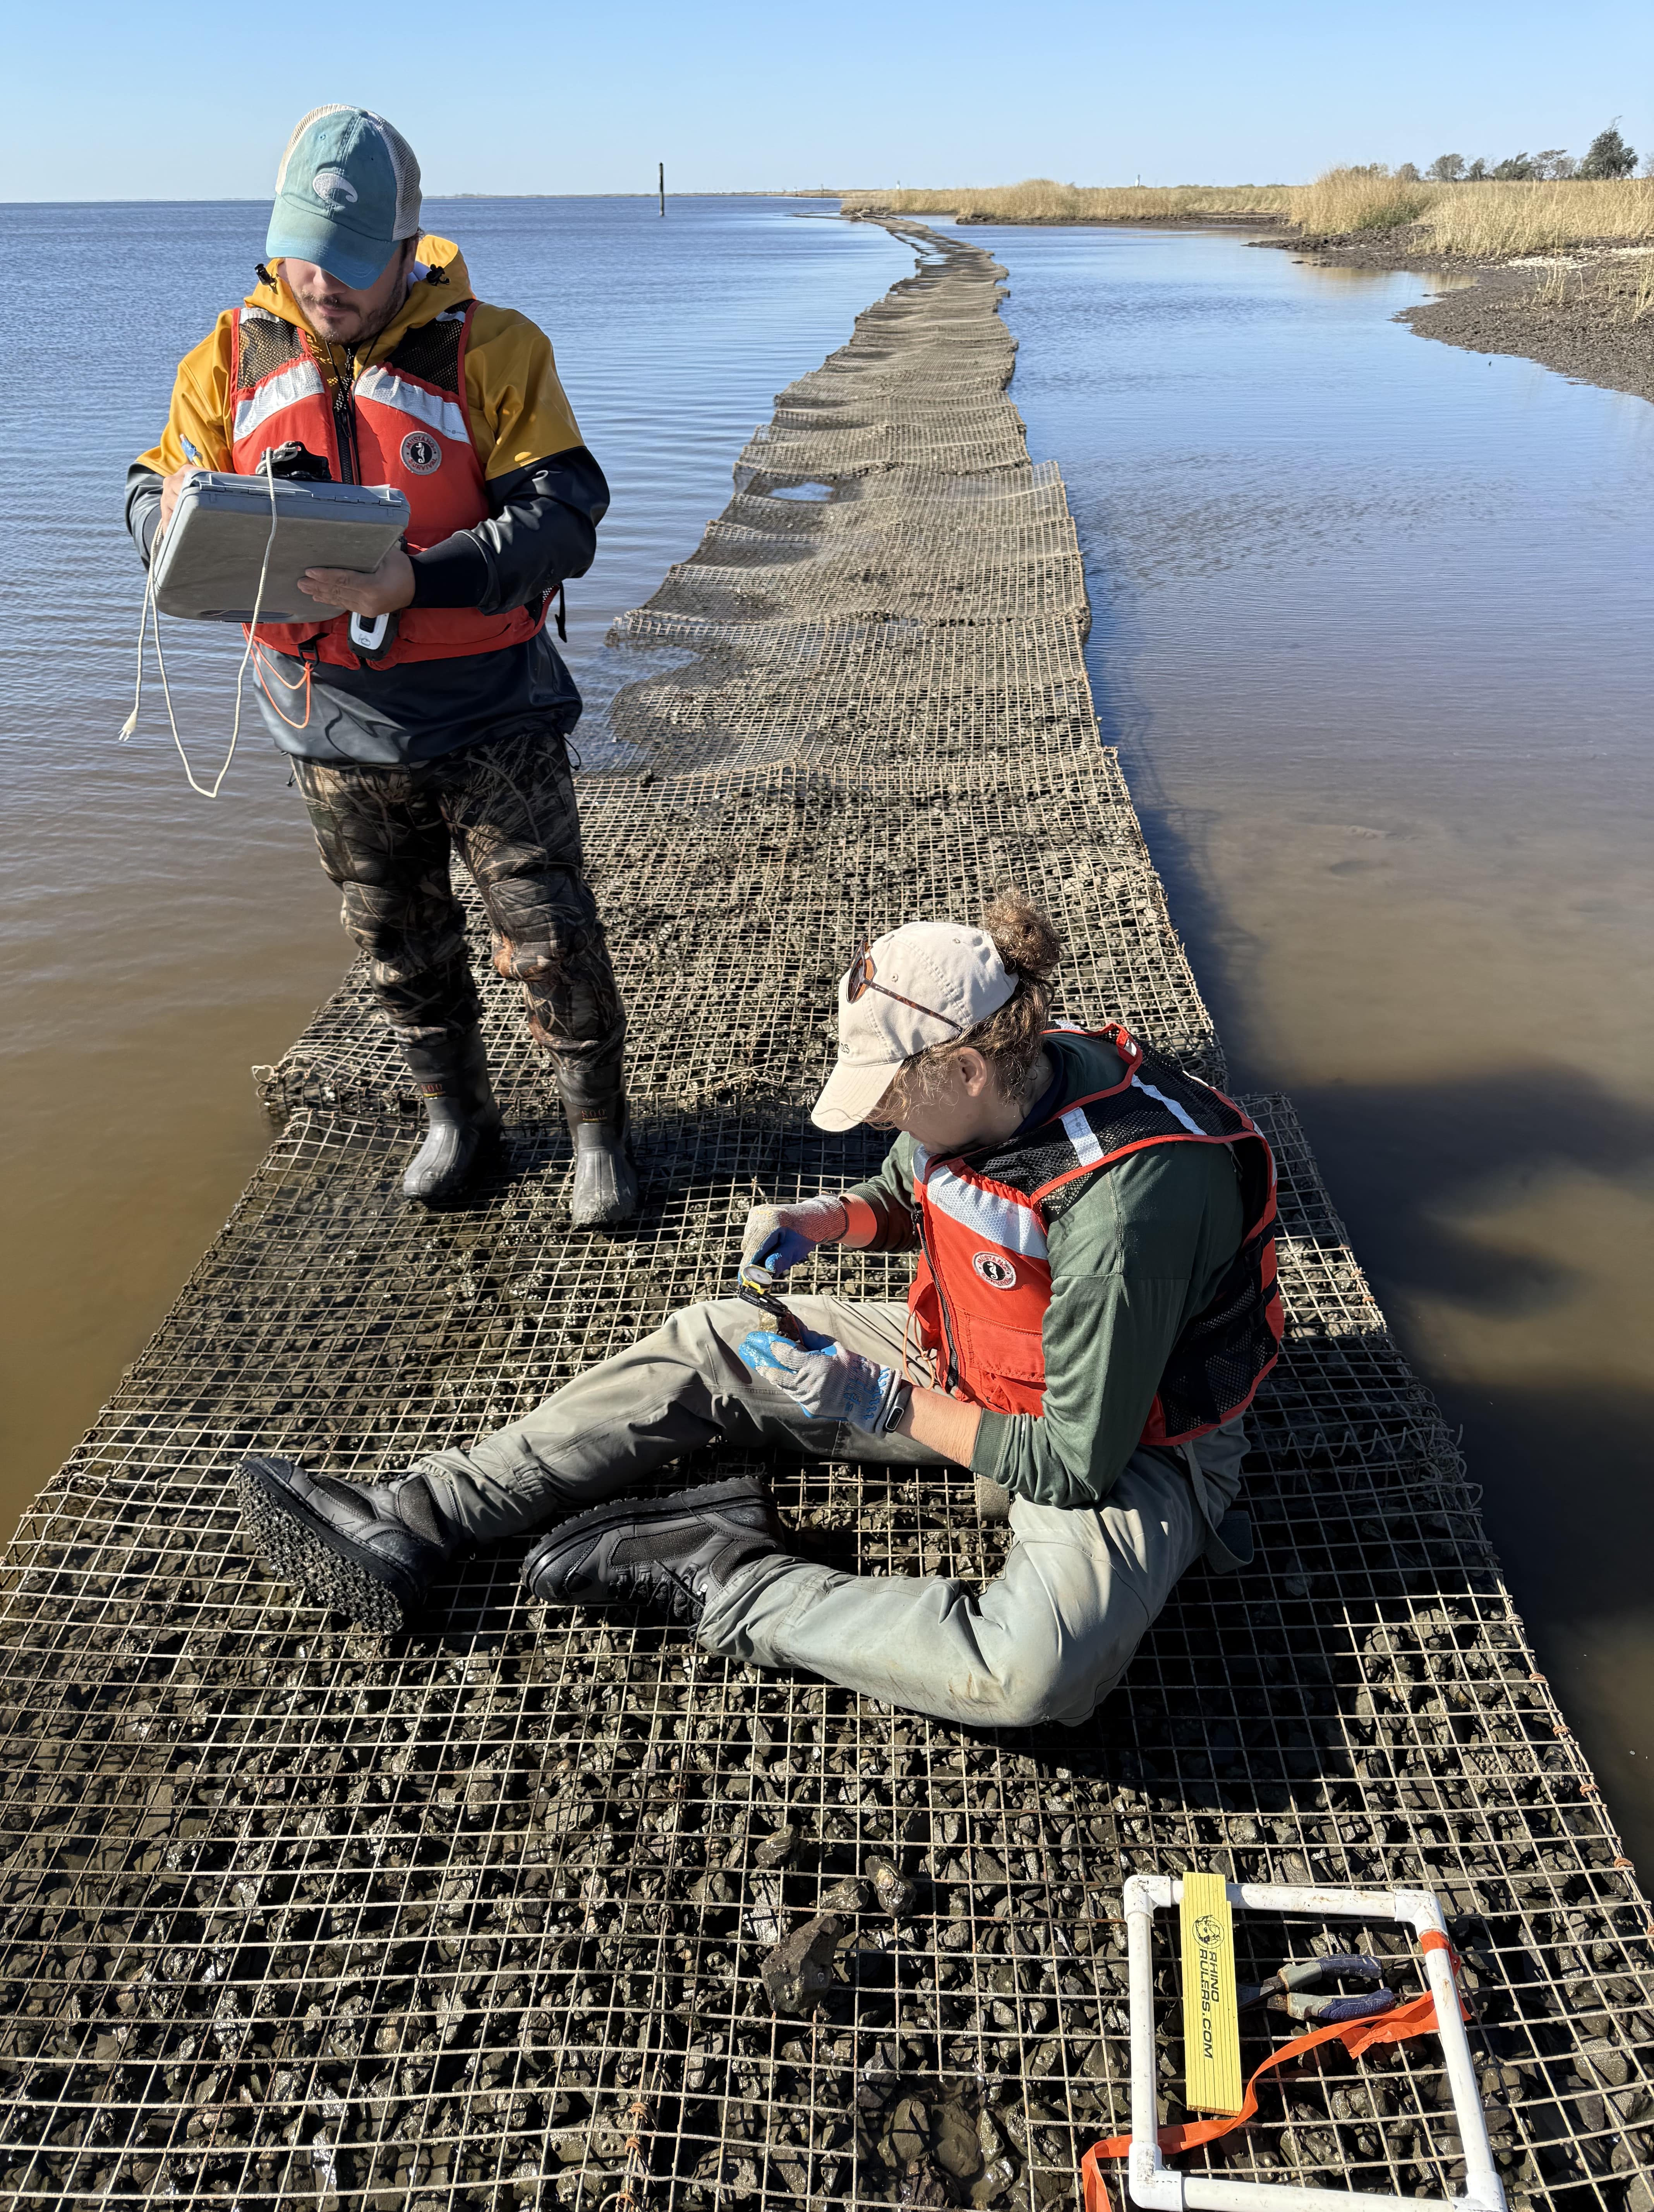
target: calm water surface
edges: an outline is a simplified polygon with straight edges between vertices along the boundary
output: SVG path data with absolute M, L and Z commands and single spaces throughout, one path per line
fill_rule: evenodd
M 1644 1869 L 1654 1864 L 1654 1494 L 1649 1483 L 1651 876 L 1654 408 L 1428 343 L 1390 320 L 1429 280 L 1318 270 L 1224 234 L 972 230 L 1010 267 L 1019 403 L 1036 453 L 1061 461 L 1081 533 L 1096 617 L 1090 662 L 1106 735 L 1118 744 L 1239 1085 L 1291 1090 L 1378 1292 L 1457 1425 L 1529 1625 Z M 125 461 L 155 434 L 175 357 L 240 290 L 263 239 L 262 208 L 9 210 L 17 245 L 47 290 L 22 349 L 2 539 L 18 575 L 1 661 L 10 770 L 0 955 L 7 1027 L 3 1311 L 8 1507 L 14 1514 L 73 1443 L 221 1221 L 265 1143 L 245 1068 L 281 1051 L 341 970 L 343 945 L 285 771 L 256 734 L 215 808 L 189 795 L 156 718 L 122 749 L 139 586 L 117 518 Z M 545 323 L 584 427 L 616 488 L 597 568 L 571 597 L 577 664 L 723 506 L 735 452 L 779 387 L 846 336 L 853 315 L 912 264 L 882 233 L 795 218 L 776 202 L 677 203 L 663 225 L 644 202 L 451 203 L 430 215 L 466 248 L 478 286 Z M 229 647 L 219 639 L 185 652 L 185 707 L 208 757 L 223 739 Z
M 7 1265 L 0 1274 L 0 1524 L 9 1525 L 88 1425 L 221 1224 L 269 1140 L 247 1069 L 278 1056 L 337 980 L 348 951 L 297 799 L 254 714 L 221 799 L 207 805 L 185 785 L 151 676 L 141 733 L 124 747 L 114 740 L 130 708 L 142 575 L 119 521 L 124 469 L 160 434 L 176 362 L 248 288 L 264 238 L 265 205 L 9 207 L 0 213 L 11 255 L 31 270 L 32 309 L 10 348 L 0 538 L 9 585 L 0 645 L 0 724 L 6 743 L 5 871 L 0 877 L 1 1205 Z M 855 314 L 913 264 L 882 231 L 823 219 L 821 202 L 674 200 L 663 222 L 646 200 L 427 203 L 428 226 L 460 241 L 481 294 L 520 307 L 549 331 L 577 415 L 615 492 L 593 572 L 569 591 L 571 659 L 579 671 L 615 615 L 645 599 L 730 497 L 734 458 L 779 390 L 846 337 Z M 167 649 L 184 735 L 209 770 L 223 757 L 239 641 L 169 623 Z
M 1086 556 L 1095 622 L 1088 657 L 1106 735 L 1117 743 L 1239 1086 L 1289 1090 L 1379 1297 L 1457 1428 L 1526 1623 L 1645 1875 L 1654 1874 L 1653 1120 L 1651 1116 L 1654 640 L 1654 406 L 1418 337 L 1390 318 L 1429 294 L 1433 279 L 1317 269 L 1226 234 L 972 229 L 1011 270 L 1006 318 L 1021 342 L 1014 392 L 1036 454 L 1061 463 Z

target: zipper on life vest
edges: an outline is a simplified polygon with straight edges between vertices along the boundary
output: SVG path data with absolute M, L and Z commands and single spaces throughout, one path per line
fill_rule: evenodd
M 328 365 L 332 373 L 332 410 L 335 437 L 342 483 L 354 483 L 360 481 L 354 404 L 351 392 L 354 379 L 354 356 L 347 352 L 352 372 L 348 384 L 339 368 L 330 341 L 327 345 Z

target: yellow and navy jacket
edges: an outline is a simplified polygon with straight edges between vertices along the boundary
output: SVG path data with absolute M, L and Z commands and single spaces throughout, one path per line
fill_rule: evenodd
M 128 471 L 127 524 L 146 562 L 159 510 L 161 477 L 179 466 L 243 469 L 257 440 L 245 435 L 247 331 L 262 328 L 297 337 L 332 402 L 394 380 L 398 357 L 441 354 L 429 342 L 451 325 L 464 329 L 450 414 L 462 418 L 480 476 L 478 520 L 415 550 L 417 532 L 409 532 L 415 582 L 409 628 L 499 641 L 492 649 L 375 666 L 326 650 L 310 667 L 309 712 L 300 729 L 260 690 L 266 720 L 279 745 L 301 757 L 386 764 L 427 758 L 554 716 L 566 727 L 579 713 L 579 693 L 536 617 L 547 593 L 589 568 L 609 495 L 601 469 L 585 446 L 559 379 L 549 338 L 523 314 L 475 300 L 462 255 L 450 240 L 421 237 L 408 295 L 391 322 L 358 356 L 314 340 L 280 275 L 257 286 L 179 364 L 164 434 Z M 301 659 L 271 653 L 277 697 L 288 707 L 306 672 Z M 470 626 L 423 611 L 460 610 L 494 619 Z M 338 475 L 354 473 L 344 453 L 328 451 Z

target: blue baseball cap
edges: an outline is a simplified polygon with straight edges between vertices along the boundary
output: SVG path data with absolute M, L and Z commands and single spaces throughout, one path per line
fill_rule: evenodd
M 419 233 L 421 184 L 418 164 L 406 140 L 383 117 L 361 108 L 336 104 L 313 109 L 296 125 L 281 163 L 265 251 L 269 261 L 288 257 L 318 264 L 351 290 L 367 289 L 379 278 L 399 242 Z

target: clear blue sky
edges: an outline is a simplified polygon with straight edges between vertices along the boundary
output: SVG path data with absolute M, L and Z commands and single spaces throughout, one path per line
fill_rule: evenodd
M 21 9 L 8 35 L 9 125 L 0 161 L 0 199 L 263 198 L 290 126 L 308 106 L 338 99 L 380 109 L 413 141 L 430 191 L 609 191 L 646 188 L 664 157 L 670 186 L 687 191 L 816 185 L 995 183 L 1041 173 L 1078 182 L 1300 181 L 1337 160 L 1427 162 L 1445 149 L 1489 157 L 1560 145 L 1578 153 L 1615 113 L 1639 152 L 1654 146 L 1654 10 L 1646 1 L 1396 0 L 1378 10 L 1335 0 L 1251 9 L 1197 0 L 1166 6 L 1104 0 L 961 0 L 924 9 L 785 5 L 782 0 L 606 0 L 597 5 L 340 4 L 288 13 L 179 0 L 60 2 Z

